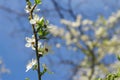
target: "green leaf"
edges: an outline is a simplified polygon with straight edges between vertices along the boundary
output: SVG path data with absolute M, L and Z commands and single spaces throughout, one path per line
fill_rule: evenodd
M 36 63 L 33 67 L 33 70 L 37 70 L 38 69 L 38 65 Z
M 25 80 L 31 80 L 29 78 L 25 78 Z
M 47 39 L 47 37 L 43 36 L 39 36 L 40 39 Z
M 39 36 L 43 36 L 43 31 L 39 31 L 38 34 Z
M 98 78 L 98 80 L 103 80 L 100 78 Z
M 45 21 L 46 20 L 42 17 L 39 22 L 38 21 L 39 26 L 44 26 Z
M 35 4 L 41 4 L 41 0 L 35 0 Z
M 43 36 L 47 36 L 49 33 L 46 29 L 43 33 Z
M 120 55 L 117 55 L 117 58 L 120 62 Z
M 43 70 L 41 73 L 41 75 L 44 75 L 47 71 L 48 68 L 47 68 L 46 64 L 42 64 Z
M 120 77 L 120 70 L 117 74 L 118 77 Z

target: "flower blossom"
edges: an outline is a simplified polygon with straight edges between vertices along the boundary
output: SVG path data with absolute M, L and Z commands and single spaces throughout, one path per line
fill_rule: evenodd
M 76 20 L 77 21 L 73 22 L 63 19 L 62 18 L 61 23 L 72 27 L 75 28 L 79 27 L 81 24 L 81 20 L 82 16 L 80 15 L 79 14 L 76 18 Z
M 48 52 L 52 53 L 51 46 L 47 45 L 49 44 L 44 43 L 44 44 L 45 45 L 40 47 L 44 50 L 43 51 L 38 53 L 39 54 L 43 54 L 44 55 L 48 54 Z
M 43 20 L 43 16 L 41 19 L 38 15 L 34 15 L 33 19 L 30 20 L 30 24 L 36 24 L 38 22 Z
M 26 42 L 25 47 L 31 47 L 34 51 L 35 49 L 35 38 L 33 34 L 32 37 L 33 38 L 26 37 L 27 44 Z M 41 44 L 41 42 L 38 42 L 38 48 L 40 48 Z
M 37 60 L 35 59 L 31 59 L 33 60 L 29 62 L 26 67 L 26 72 L 28 72 L 32 67 L 33 69 L 33 67 L 37 62 Z
M 25 10 L 26 13 L 30 13 L 31 9 L 31 7 L 30 9 L 28 5 L 26 5 Z M 41 10 L 36 8 L 35 8 L 36 9 L 33 11 L 37 12 Z M 33 6 L 32 5 L 32 7 L 33 7 Z

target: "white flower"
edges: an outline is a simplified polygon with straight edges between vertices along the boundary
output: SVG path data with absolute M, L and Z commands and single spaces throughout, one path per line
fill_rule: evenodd
M 35 24 L 39 21 L 41 21 L 45 18 L 42 17 L 41 19 L 39 16 L 35 14 L 33 18 L 33 19 L 30 20 L 31 25 L 32 24 Z
M 26 67 L 26 72 L 30 70 L 32 67 L 33 69 L 33 67 L 37 62 L 37 60 L 35 59 L 31 59 L 33 60 L 29 62 Z
M 99 27 L 98 30 L 95 31 L 96 36 L 98 36 L 98 37 L 103 35 L 105 33 L 105 29 L 103 27 Z
M 110 18 L 108 20 L 108 25 L 110 23 L 111 24 L 115 23 L 117 19 L 117 17 L 115 16 L 110 16 Z
M 48 46 L 45 42 L 44 45 L 39 44 L 41 45 L 38 47 L 38 54 L 42 55 L 46 55 L 48 52 L 52 53 L 51 48 L 51 46 Z
M 53 25 L 49 25 L 48 28 L 48 30 L 52 35 L 57 36 L 62 36 L 60 37 L 64 36 L 65 31 L 64 30 L 63 28 L 58 28 L 57 26 Z
M 25 47 L 32 47 L 33 50 L 35 50 L 35 38 L 33 34 L 32 37 L 33 38 L 26 37 L 27 44 L 26 42 Z
M 32 24 L 36 24 L 40 19 L 38 15 L 34 15 L 34 18 L 30 20 L 31 25 Z
M 38 12 L 40 11 L 40 9 L 36 9 L 33 11 Z
M 60 42 L 59 44 L 58 42 L 56 45 L 57 48 L 60 48 L 61 46 Z
M 27 4 L 25 8 L 26 13 L 30 13 L 31 10 Z M 34 10 L 35 12 L 39 12 L 41 10 L 36 8 Z M 33 9 L 33 6 L 32 7 Z
M 83 26 L 88 25 L 92 25 L 94 23 L 90 20 L 87 19 L 83 20 L 82 24 Z
M 31 47 L 34 51 L 35 49 L 35 38 L 33 34 L 32 37 L 33 38 L 26 37 L 27 44 L 26 42 L 25 47 Z M 41 45 L 41 42 L 38 42 L 38 49 Z
M 66 25 L 69 26 L 74 27 L 75 28 L 80 26 L 81 24 L 81 20 L 82 16 L 80 15 L 78 15 L 75 22 L 73 22 L 63 19 L 62 18 L 61 23 Z
M 51 46 L 47 45 L 49 44 L 44 43 L 44 46 L 40 46 L 43 47 L 43 53 L 41 54 L 45 55 L 49 53 L 48 52 L 52 53 Z
M 75 37 L 78 37 L 80 34 L 81 33 L 74 28 L 70 28 L 70 30 L 71 34 Z
M 30 11 L 30 9 L 28 5 L 26 5 L 25 9 L 26 13 L 29 13 Z
M 81 35 L 81 40 L 85 41 L 89 40 L 89 39 L 88 35 Z

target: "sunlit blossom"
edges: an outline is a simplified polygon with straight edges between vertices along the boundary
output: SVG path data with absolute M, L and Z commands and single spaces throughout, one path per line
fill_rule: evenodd
M 35 49 L 35 38 L 33 34 L 32 37 L 33 38 L 26 37 L 27 44 L 26 42 L 25 47 L 31 47 L 34 51 Z M 38 49 L 41 45 L 41 42 L 38 42 Z
M 26 5 L 25 10 L 26 13 L 30 13 L 31 9 L 33 6 L 32 6 L 30 9 L 28 5 Z M 34 12 L 39 12 L 41 10 L 36 8 L 35 8 Z
M 31 9 L 30 9 L 28 5 L 26 5 L 25 9 L 26 13 L 29 13 Z
M 30 20 L 31 25 L 32 24 L 37 24 L 35 23 L 39 22 L 43 20 L 43 17 L 40 18 L 39 16 L 35 14 L 33 18 L 33 19 Z
M 31 59 L 33 60 L 29 62 L 26 67 L 26 71 L 27 73 L 30 69 L 34 68 L 33 67 L 37 62 L 37 60 L 35 59 Z

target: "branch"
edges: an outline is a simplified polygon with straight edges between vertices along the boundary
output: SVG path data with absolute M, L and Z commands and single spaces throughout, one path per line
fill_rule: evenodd
M 36 47 L 35 48 L 37 61 L 38 67 L 37 71 L 38 73 L 38 80 L 41 80 L 40 68 L 40 64 L 38 52 L 38 43 L 37 34 L 35 29 L 35 25 L 33 24 L 32 23 L 32 28 L 35 39 L 35 45 Z M 37 5 L 35 4 L 31 10 L 29 16 L 30 14 L 31 19 L 33 19 L 33 11 Z

